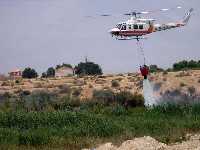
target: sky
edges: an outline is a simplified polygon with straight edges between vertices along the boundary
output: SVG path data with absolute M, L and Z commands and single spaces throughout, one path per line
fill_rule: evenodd
M 200 60 L 199 40 L 200 30 L 200 12 L 199 8 L 200 4 L 200 0 L 122 0 L 0 0 L 0 73 L 6 73 L 17 68 L 24 70 L 25 67 L 31 67 L 40 73 L 46 71 L 48 67 L 54 67 L 58 64 L 65 63 L 69 63 L 75 65 L 84 60 L 85 56 L 90 60 L 100 65 L 105 73 L 121 73 L 137 71 L 142 59 L 137 48 L 136 41 L 118 41 L 111 37 L 108 30 L 114 27 L 119 22 L 128 20 L 130 18 L 120 15 L 109 17 L 99 17 L 98 14 L 121 14 L 132 11 L 153 10 L 163 8 L 174 7 L 179 5 L 184 8 L 166 13 L 160 13 L 144 16 L 146 18 L 156 18 L 158 23 L 166 23 L 182 19 L 187 10 L 191 8 L 195 9 L 194 13 L 188 25 L 182 28 L 169 30 L 165 32 L 159 32 L 148 35 L 148 39 L 141 41 L 143 46 L 147 64 L 156 64 L 161 67 L 166 68 L 171 67 L 174 62 L 185 59 L 189 60 L 191 59 Z M 84 17 L 90 15 L 95 17 L 90 18 Z

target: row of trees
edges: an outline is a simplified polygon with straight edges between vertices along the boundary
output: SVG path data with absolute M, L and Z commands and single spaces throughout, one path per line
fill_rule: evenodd
M 173 64 L 173 70 L 176 71 L 187 69 L 200 69 L 200 59 L 199 61 L 189 60 L 191 61 L 184 60 Z
M 100 75 L 102 74 L 102 70 L 100 66 L 99 65 L 94 63 L 95 62 L 80 62 L 78 65 L 73 68 L 72 65 L 68 64 L 57 65 L 55 68 L 51 67 L 47 69 L 47 71 L 42 73 L 42 78 L 55 77 L 55 73 L 57 69 L 64 67 L 68 67 L 73 69 L 75 74 L 78 75 Z M 27 69 L 26 67 L 22 73 L 22 77 L 25 78 L 34 78 L 38 77 L 38 73 L 35 70 L 35 69 L 28 67 Z
M 57 69 L 64 67 L 68 67 L 73 69 L 76 75 L 100 75 L 102 74 L 102 70 L 100 66 L 99 65 L 94 63 L 95 62 L 91 62 L 85 61 L 87 62 L 81 62 L 76 66 L 73 68 L 72 65 L 63 63 L 62 65 L 58 65 L 54 68 L 52 67 L 48 68 L 46 72 L 42 73 L 42 77 L 45 78 L 51 77 L 55 77 L 56 68 Z M 170 68 L 166 70 L 169 71 L 178 71 L 186 69 L 200 69 L 200 59 L 199 61 L 189 60 L 191 61 L 184 60 L 173 64 L 173 68 Z M 25 78 L 34 78 L 38 77 L 38 74 L 34 69 L 30 68 L 25 68 L 25 69 L 22 74 L 22 77 Z M 155 72 L 164 71 L 164 69 L 160 68 L 156 65 L 150 65 L 149 68 L 150 68 L 150 72 Z
M 169 68 L 166 70 L 157 66 L 158 65 L 151 65 L 149 66 L 150 72 L 154 72 L 169 71 L 178 71 L 190 69 L 200 69 L 200 60 L 198 61 L 193 60 L 187 61 L 188 60 L 184 60 L 174 63 L 172 68 Z

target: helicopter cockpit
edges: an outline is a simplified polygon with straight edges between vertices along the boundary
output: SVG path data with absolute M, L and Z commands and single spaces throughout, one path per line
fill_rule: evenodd
M 116 25 L 116 29 L 117 27 L 120 31 L 121 30 L 122 24 L 123 23 L 119 23 Z
M 126 23 L 119 23 L 115 26 L 120 30 L 126 30 L 127 26 Z

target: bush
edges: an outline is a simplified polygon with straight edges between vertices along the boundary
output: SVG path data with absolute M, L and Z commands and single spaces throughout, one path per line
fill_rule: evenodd
M 71 92 L 71 87 L 66 84 L 62 84 L 64 85 L 59 85 L 58 87 L 60 91 L 60 94 L 69 94 L 70 96 Z
M 73 96 L 77 97 L 80 96 L 82 89 L 81 88 L 77 88 L 73 90 L 72 95 Z
M 195 94 L 196 90 L 196 88 L 192 86 L 190 87 L 188 87 L 188 91 L 191 95 Z
M 135 93 L 134 95 L 131 93 L 127 91 L 123 91 L 121 92 L 116 94 L 115 99 L 118 103 L 126 107 L 127 109 L 127 107 L 131 107 L 144 106 L 144 99 L 142 95 L 140 94 Z
M 180 85 L 180 87 L 185 87 L 187 85 L 185 83 L 181 82 Z
M 29 110 L 32 110 L 41 111 L 46 109 L 49 105 L 53 105 L 55 103 L 56 99 L 56 95 L 53 94 L 45 91 L 33 91 L 35 92 L 31 92 L 33 93 L 27 96 L 22 97 L 22 101 L 23 99 L 25 103 L 24 105 L 26 106 L 23 106 Z
M 112 80 L 111 82 L 111 86 L 114 87 L 119 87 L 120 85 L 118 81 L 116 80 Z
M 10 86 L 11 85 L 9 81 L 5 81 L 0 85 L 3 86 Z
M 167 69 L 166 71 L 165 69 L 163 72 L 163 75 L 167 75 L 168 73 Z
M 22 73 L 22 77 L 25 78 L 31 79 L 32 78 L 37 78 L 38 76 L 37 72 L 33 69 L 28 67 L 27 69 L 26 67 Z
M 150 64 L 149 69 L 151 73 L 158 72 L 164 71 L 163 70 L 163 69 L 158 67 L 157 65 L 151 65 Z
M 45 72 L 43 72 L 41 77 L 43 78 L 47 78 L 47 73 Z
M 94 90 L 93 93 L 93 99 L 97 101 L 99 103 L 106 105 L 112 104 L 114 101 L 115 96 L 113 92 L 114 91 L 108 90 Z

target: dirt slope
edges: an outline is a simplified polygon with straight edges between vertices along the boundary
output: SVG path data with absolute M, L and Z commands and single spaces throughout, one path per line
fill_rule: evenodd
M 132 140 L 125 141 L 125 142 L 120 145 L 122 146 L 117 147 L 113 145 L 111 144 L 113 143 L 107 143 L 100 146 L 98 148 L 92 149 L 90 150 L 200 150 L 200 135 L 193 135 L 195 136 L 190 136 L 188 140 L 181 143 L 176 143 L 169 145 L 167 145 L 163 143 L 159 142 L 152 138 L 148 136 L 146 137 L 136 138 Z M 85 149 L 83 150 L 87 150 L 89 149 Z

